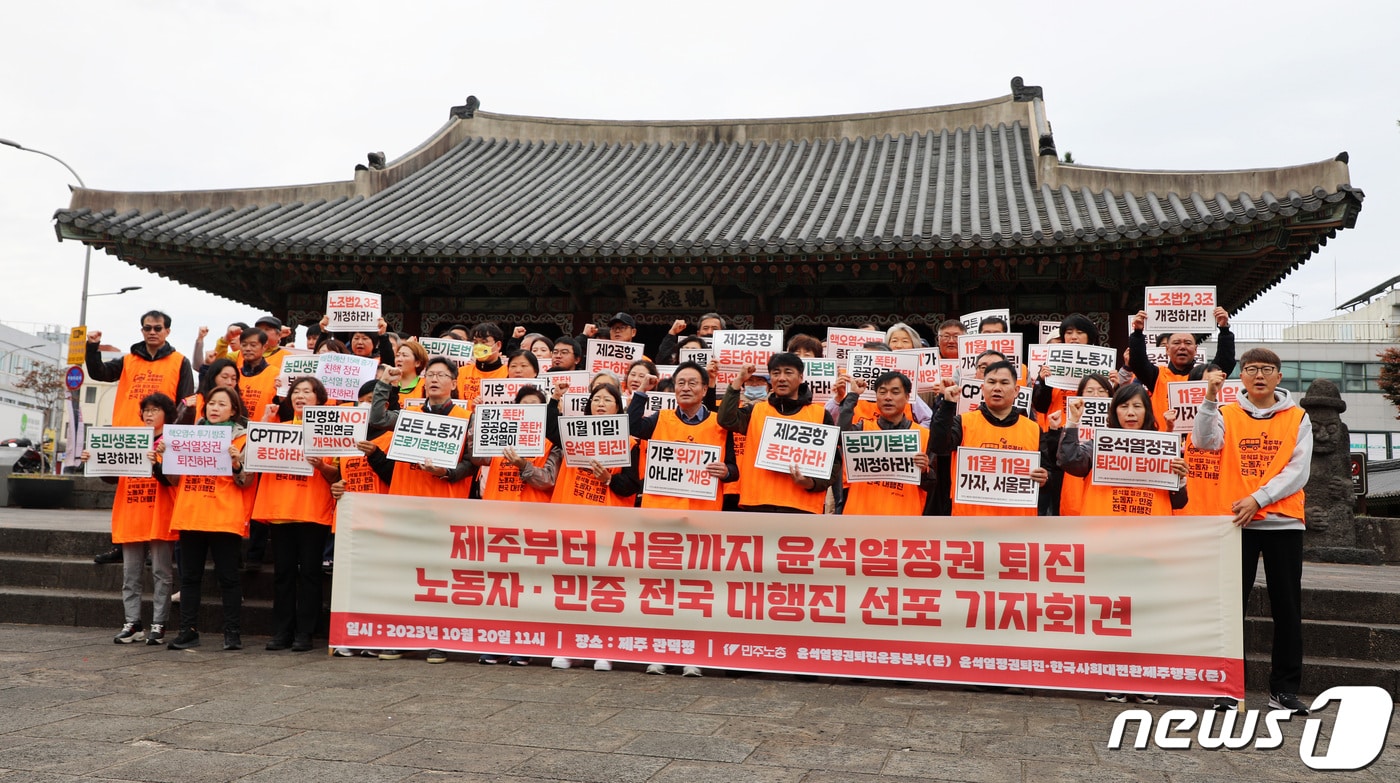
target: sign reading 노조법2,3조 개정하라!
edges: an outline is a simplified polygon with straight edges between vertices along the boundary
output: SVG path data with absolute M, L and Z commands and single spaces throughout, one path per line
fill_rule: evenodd
M 251 473 L 276 473 L 290 475 L 310 476 L 315 470 L 306 459 L 303 449 L 303 427 L 294 424 L 250 422 L 248 426 L 244 454 L 244 469 Z
M 1208 382 L 1204 381 L 1168 382 L 1168 409 L 1176 413 L 1176 418 L 1171 424 L 1171 431 L 1178 433 L 1190 433 L 1201 404 L 1205 401 Z M 1238 380 L 1228 380 L 1223 383 L 1218 395 L 1218 403 L 1222 405 L 1235 402 L 1243 392 L 1242 382 Z M 1159 422 L 1159 427 L 1166 429 L 1166 422 Z
M 648 440 L 645 461 L 644 494 L 690 499 L 713 501 L 718 497 L 721 479 L 709 473 L 706 466 L 723 460 L 723 448 L 701 444 Z
M 643 357 L 644 346 L 640 343 L 615 341 L 590 338 L 587 344 L 587 370 L 591 375 L 606 370 L 617 376 L 619 382 L 624 382 L 631 363 Z
M 430 460 L 435 467 L 453 468 L 459 461 L 466 441 L 468 419 L 404 410 L 400 410 L 387 453 L 390 460 L 421 464 Z M 495 405 L 490 410 L 500 410 Z
M 87 431 L 87 442 L 86 449 L 89 453 L 89 458 L 84 466 L 85 475 L 96 477 L 148 477 L 153 475 L 149 455 L 153 447 L 154 431 L 152 427 L 90 427 Z
M 477 406 L 472 417 L 472 457 L 491 457 L 502 456 L 507 448 L 514 449 L 520 457 L 531 458 L 543 456 L 546 451 L 545 426 L 547 407 L 535 404 L 525 405 L 502 404 L 486 406 Z
M 444 356 L 459 366 L 465 366 L 473 361 L 474 344 L 469 341 L 441 338 L 420 337 L 418 341 L 430 357 L 437 356 Z
M 1103 428 L 1094 433 L 1094 460 L 1091 483 L 1102 486 L 1133 487 L 1178 490 L 1183 479 L 1172 471 L 1171 462 L 1181 456 L 1181 438 L 1177 433 Z
M 788 474 L 795 464 L 803 477 L 826 480 L 831 478 L 840 431 L 838 427 L 791 419 L 776 415 L 765 417 L 754 463 L 757 468 Z
M 559 431 L 566 467 L 586 468 L 596 459 L 605 469 L 631 466 L 631 444 L 629 430 L 629 417 L 625 415 L 571 417 L 559 423 Z
M 1045 352 L 1044 366 L 1049 368 L 1050 375 L 1046 382 L 1050 387 L 1067 391 L 1077 391 L 1079 383 L 1086 375 L 1097 374 L 1112 378 L 1116 363 L 1116 353 L 1113 348 L 1078 344 L 1056 344 L 1048 347 Z
M 919 434 L 915 429 L 903 430 L 879 430 L 842 432 L 841 439 L 845 480 L 852 483 L 887 482 L 918 484 L 922 474 L 916 463 L 916 455 L 920 454 Z
M 419 498 L 349 493 L 338 507 L 336 578 L 333 584 L 330 645 L 338 646 L 555 656 L 805 674 L 1209 697 L 1243 695 L 1243 620 L 1239 598 L 1240 532 L 1209 517 L 1144 517 L 1133 521 L 1132 536 L 1100 517 L 862 517 L 857 532 L 815 525 L 810 515 L 574 507 L 565 515 L 547 504 Z
M 1144 333 L 1165 333 L 1182 332 L 1199 333 L 1212 331 L 1215 326 L 1214 310 L 1217 305 L 1216 286 L 1155 286 L 1145 288 L 1145 311 L 1147 316 Z
M 303 451 L 306 457 L 353 457 L 364 456 L 357 447 L 358 442 L 367 440 L 368 424 L 371 409 L 366 406 L 309 406 L 303 409 Z
M 824 357 L 835 359 L 844 366 L 849 352 L 853 350 L 864 350 L 867 343 L 874 342 L 884 342 L 884 334 L 877 331 L 835 327 L 828 327 L 826 346 L 824 352 Z
M 1031 451 L 961 447 L 956 450 L 957 459 L 954 503 L 1013 508 L 1033 508 L 1037 506 L 1039 486 L 1030 475 L 1039 465 L 1039 453 Z
M 232 439 L 232 428 L 224 426 L 198 426 L 166 425 L 163 431 L 163 441 L 166 447 L 162 460 L 162 470 L 167 475 L 189 475 L 232 476 L 232 460 L 230 450 Z
M 911 392 L 917 391 L 917 381 L 919 373 L 919 357 L 912 353 L 880 351 L 852 350 L 848 353 L 846 369 L 851 378 L 864 380 L 867 388 L 860 396 L 861 400 L 876 401 L 875 381 L 878 377 L 889 371 L 899 372 L 911 381 Z
M 359 389 L 365 384 L 376 380 L 379 363 L 375 358 L 336 353 L 319 354 L 317 377 L 325 387 L 328 395 L 332 399 L 343 401 L 354 401 L 358 399 Z
M 330 291 L 327 295 L 327 304 L 326 313 L 329 320 L 326 330 L 330 332 L 377 332 L 379 320 L 382 316 L 382 296 L 377 293 L 358 291 Z

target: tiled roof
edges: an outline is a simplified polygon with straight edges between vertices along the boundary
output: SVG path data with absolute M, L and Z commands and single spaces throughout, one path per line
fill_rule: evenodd
M 1039 100 L 1018 95 L 957 107 L 841 117 L 695 123 L 611 123 L 514 117 L 466 111 L 416 151 L 380 170 L 360 171 L 354 181 L 280 189 L 155 193 L 75 192 L 72 207 L 56 214 L 61 236 L 221 255 L 414 258 L 647 256 L 652 257 L 771 256 L 1022 247 L 1064 247 L 1215 230 L 1314 212 L 1346 200 L 1359 207 L 1361 193 L 1349 187 L 1345 157 L 1292 168 L 1237 172 L 1138 172 L 1076 166 L 1058 162 Z

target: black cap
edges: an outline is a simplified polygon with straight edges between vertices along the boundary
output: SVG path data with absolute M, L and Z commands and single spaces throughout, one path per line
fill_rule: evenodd
M 609 321 L 607 325 L 611 326 L 616 323 L 622 323 L 627 326 L 632 328 L 636 328 L 636 322 L 634 318 L 628 314 L 623 312 L 616 313 Z
M 269 326 L 279 330 L 283 328 L 282 322 L 274 316 L 268 315 L 259 318 L 254 325 L 257 327 Z

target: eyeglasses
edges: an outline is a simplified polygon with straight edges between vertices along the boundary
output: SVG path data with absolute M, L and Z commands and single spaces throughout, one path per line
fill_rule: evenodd
M 452 380 L 452 376 L 445 373 L 425 373 L 422 378 L 433 380 Z
M 1167 344 L 1173 347 L 1190 347 L 1196 345 L 1195 339 L 1183 339 L 1181 340 L 1172 340 Z
M 938 334 L 938 339 L 941 341 L 955 341 L 963 332 L 942 332 Z
M 164 331 L 165 327 L 162 325 L 145 325 L 143 324 L 141 328 L 143 332 L 158 333 Z
M 1259 366 L 1255 365 L 1242 368 L 1241 372 L 1241 376 L 1247 376 L 1272 377 L 1279 369 L 1268 365 Z

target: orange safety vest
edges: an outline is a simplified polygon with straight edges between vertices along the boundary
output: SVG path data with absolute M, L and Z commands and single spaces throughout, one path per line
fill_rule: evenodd
M 794 509 L 813 514 L 822 514 L 825 507 L 826 492 L 810 492 L 794 483 L 790 475 L 756 467 L 755 463 L 761 444 L 756 442 L 751 449 L 746 449 L 739 463 L 740 505 L 749 507 L 772 506 Z M 752 405 L 748 432 L 756 439 L 761 437 L 765 421 L 770 416 L 783 416 L 766 399 Z M 823 423 L 825 411 L 821 404 L 811 403 L 803 406 L 796 414 L 782 418 L 819 424 Z
M 1255 419 L 1236 402 L 1219 407 L 1224 426 L 1225 440 L 1222 451 L 1218 503 L 1226 509 L 1218 513 L 1229 513 L 1229 506 L 1238 500 L 1250 495 L 1278 475 L 1288 463 L 1297 441 L 1298 426 L 1306 412 L 1295 405 L 1267 419 Z M 1258 510 L 1252 519 L 1262 519 L 1268 512 L 1300 520 L 1305 520 L 1305 492 L 1301 489 Z
M 125 354 L 112 413 L 112 426 L 118 427 L 145 426 L 141 414 L 140 401 L 154 392 L 164 393 L 173 400 L 179 399 L 178 394 L 181 371 L 185 359 L 179 352 L 173 351 L 164 357 L 155 361 L 149 361 L 134 354 Z
M 175 490 L 153 477 L 122 477 L 118 479 L 112 514 L 112 540 L 114 544 L 137 543 L 156 540 L 172 541 L 178 539 L 178 534 L 170 532 L 170 521 L 175 499 Z
M 313 469 L 312 475 L 306 476 L 277 473 L 263 473 L 258 476 L 256 500 L 252 512 L 252 519 L 267 522 L 309 522 L 329 526 L 333 525 L 335 514 L 335 503 L 330 491 L 330 486 L 319 470 Z
M 342 481 L 346 492 L 373 494 L 388 494 L 389 488 L 380 478 L 370 466 L 367 457 L 361 456 L 341 458 L 340 464 Z M 372 440 L 382 451 L 387 451 L 393 432 L 387 432 Z
M 1184 507 L 1174 511 L 1176 515 L 1193 516 L 1230 514 L 1229 503 L 1222 504 L 1219 494 L 1220 486 L 1222 451 L 1207 451 L 1196 447 L 1188 434 L 1183 445 L 1183 456 L 1188 466 L 1187 481 L 1188 502 Z
M 1172 515 L 1170 493 L 1166 490 L 1154 488 L 1104 486 L 1093 484 L 1090 479 L 1083 482 L 1082 506 L 1079 516 L 1149 516 Z
M 262 358 L 267 361 L 269 368 L 275 377 L 281 373 L 284 360 L 291 354 L 279 345 L 269 345 Z M 243 354 L 236 347 L 230 346 L 232 349 L 231 354 L 236 365 L 241 373 L 244 362 Z
M 689 443 L 719 447 L 722 461 L 728 432 L 719 425 L 717 413 L 712 412 L 699 424 L 691 425 L 681 421 L 675 410 L 663 410 L 658 413 L 657 421 L 651 439 L 659 441 Z M 661 508 L 687 510 L 722 510 L 723 494 L 718 492 L 714 500 L 704 500 L 644 494 L 640 505 L 645 508 Z M 645 469 L 645 451 L 643 451 L 641 469 Z
M 1023 415 L 1019 415 L 1015 424 L 1010 427 L 996 426 L 990 422 L 980 408 L 961 415 L 962 429 L 962 447 L 1038 451 L 1039 447 L 1040 430 L 1036 423 Z M 1035 516 L 1038 510 L 1034 508 L 1012 508 L 952 502 L 952 516 Z M 960 479 L 959 471 L 955 471 L 954 484 Z
M 733 442 L 736 461 L 736 465 L 742 466 L 744 462 L 744 457 L 747 445 L 747 435 L 736 432 L 730 433 Z M 722 484 L 722 490 L 724 495 L 739 495 L 740 491 L 740 479 L 729 483 Z M 741 467 L 739 476 L 743 475 Z
M 471 362 L 459 368 L 458 383 L 458 398 L 467 401 L 469 407 L 474 406 L 474 401 L 480 394 L 481 379 L 486 378 L 504 378 L 508 376 L 508 369 L 503 360 L 501 367 L 491 371 L 483 371 L 478 368 L 475 362 Z
M 848 485 L 846 504 L 842 514 L 851 515 L 920 516 L 925 506 L 927 494 L 920 485 L 881 481 L 877 482 L 855 482 Z M 926 452 L 928 447 L 929 431 L 926 427 L 913 422 L 910 427 L 919 433 L 920 450 Z M 870 422 L 860 428 L 865 431 L 875 431 L 879 429 L 878 424 Z
M 448 482 L 423 470 L 419 465 L 405 462 L 395 462 L 388 495 L 468 499 L 471 482 L 465 480 L 454 482 Z M 446 415 L 454 418 L 469 419 L 469 413 L 454 404 Z M 415 406 L 410 409 L 417 412 L 423 412 L 423 406 Z M 436 466 L 451 468 L 456 466 Z
M 1074 476 L 1065 471 L 1062 482 L 1059 504 L 1059 516 L 1079 516 L 1083 507 L 1085 488 L 1088 482 L 1086 477 Z
M 255 493 L 255 483 L 244 488 L 237 485 L 233 476 L 180 476 L 170 526 L 171 531 L 185 530 L 228 533 L 246 536 Z M 240 436 L 231 443 L 236 448 L 244 448 L 247 436 Z
M 552 490 L 542 490 L 528 484 L 521 479 L 519 468 L 502 457 L 493 457 L 487 470 L 487 477 L 481 486 L 481 497 L 485 500 L 500 500 L 534 502 L 552 502 Z M 546 442 L 546 449 L 543 455 L 529 461 L 537 468 L 544 468 L 554 444 Z
M 402 391 L 401 386 L 398 393 L 400 407 L 403 407 L 405 400 L 424 396 L 423 391 L 423 380 L 420 375 L 416 379 L 411 389 L 406 393 Z
M 551 499 L 552 503 L 632 508 L 635 504 L 635 498 L 619 496 L 612 492 L 607 482 L 599 481 L 590 469 L 570 467 L 561 462 L 558 475 Z M 620 472 L 621 468 L 611 468 L 608 473 L 614 475 Z M 636 446 L 637 438 L 630 438 L 630 446 Z
M 261 372 L 253 376 L 245 376 L 240 373 L 238 381 L 238 391 L 244 403 L 250 421 L 270 421 L 265 416 L 265 406 L 275 400 L 278 371 L 269 363 Z
M 1178 374 L 1168 366 L 1158 365 L 1158 377 L 1152 391 L 1151 398 L 1152 409 L 1156 420 L 1160 424 L 1166 421 L 1165 416 L 1166 411 L 1170 409 L 1169 392 L 1169 383 L 1190 381 L 1189 374 Z

